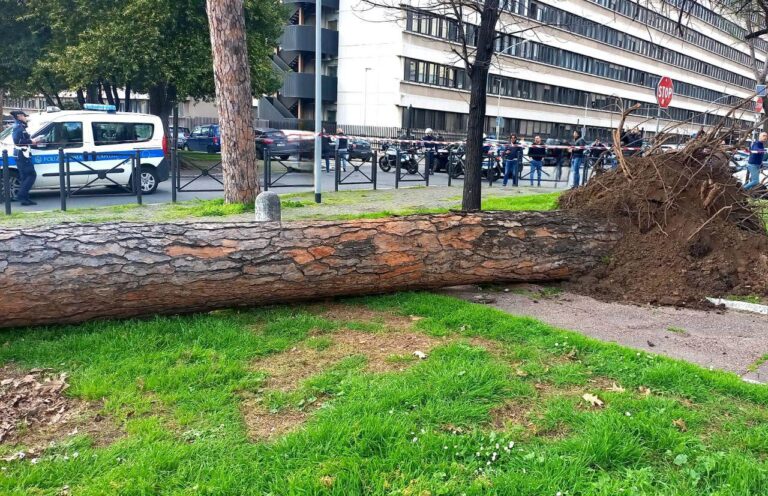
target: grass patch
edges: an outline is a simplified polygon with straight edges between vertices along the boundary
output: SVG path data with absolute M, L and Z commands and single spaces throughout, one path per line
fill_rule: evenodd
M 763 304 L 763 298 L 758 295 L 731 295 L 724 298 L 728 300 L 745 302 L 753 304 Z
M 59 494 L 66 485 L 73 494 L 412 494 L 567 494 L 612 495 L 616 494 L 739 495 L 768 493 L 768 389 L 742 382 L 736 375 L 706 370 L 693 365 L 600 342 L 526 318 L 510 316 L 485 306 L 425 293 L 404 294 L 347 300 L 353 309 L 336 314 L 301 305 L 173 317 L 3 331 L 0 361 L 25 368 L 46 367 L 69 373 L 69 396 L 101 403 L 101 414 L 120 425 L 126 434 L 108 446 L 94 446 L 88 436 L 76 435 L 44 449 L 34 464 L 27 460 L 1 463 L 0 494 Z M 244 418 L 255 412 L 257 421 L 279 412 L 287 424 L 304 425 L 266 442 L 251 440 Z M 427 360 L 411 360 L 411 347 L 401 336 L 382 344 L 394 322 L 431 343 Z M 308 372 L 291 357 L 296 351 L 320 358 L 336 353 L 327 365 Z M 300 374 L 283 390 L 270 385 L 281 383 L 280 367 Z M 604 403 L 596 407 L 582 397 L 589 393 Z M 354 330 L 371 321 L 376 332 Z M 350 351 L 338 352 L 339 338 Z
M 684 335 L 689 333 L 684 329 L 679 327 L 674 326 L 670 326 L 665 330 L 672 333 Z
M 755 371 L 768 361 L 768 354 L 766 354 L 759 358 L 754 362 L 747 367 L 747 371 L 753 372 Z
M 523 211 L 543 211 L 554 210 L 558 208 L 557 202 L 561 193 L 557 192 L 555 193 L 541 194 L 514 196 L 490 197 L 483 200 L 482 207 L 485 210 L 500 210 Z

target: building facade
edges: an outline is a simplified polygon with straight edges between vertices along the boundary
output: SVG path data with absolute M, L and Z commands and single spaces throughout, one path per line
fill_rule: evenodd
M 498 124 L 502 136 L 514 132 L 521 136 L 568 137 L 573 130 L 587 128 L 589 136 L 605 135 L 619 123 L 620 110 L 639 103 L 641 108 L 626 121 L 652 135 L 658 123 L 655 89 L 661 77 L 668 76 L 674 81 L 674 97 L 670 108 L 661 111 L 660 126 L 683 121 L 674 131 L 686 136 L 726 119 L 726 124 L 750 128 L 757 115 L 744 109 L 726 117 L 732 107 L 755 93 L 753 64 L 765 64 L 768 43 L 758 39 L 756 62 L 743 40 L 744 28 L 707 8 L 705 3 L 691 4 L 690 0 L 654 0 L 643 5 L 627 0 L 507 0 L 497 27 L 496 52 L 488 80 L 487 133 L 493 134 Z M 338 0 L 323 10 L 323 27 L 334 35 L 323 35 L 323 74 L 333 81 L 323 81 L 324 119 L 346 124 L 423 129 L 427 127 L 457 133 L 465 131 L 469 106 L 469 77 L 456 51 L 461 49 L 461 27 L 447 11 L 417 0 L 375 8 L 355 0 Z M 314 92 L 309 81 L 302 92 L 294 91 L 293 79 L 312 78 L 314 53 L 314 41 L 297 48 L 289 25 L 277 55 L 290 65 L 283 89 L 275 98 L 295 118 L 311 118 Z M 464 18 L 464 36 L 472 45 L 479 19 Z M 314 25 L 312 4 L 305 11 L 292 22 Z M 677 24 L 679 5 L 686 8 L 682 30 Z

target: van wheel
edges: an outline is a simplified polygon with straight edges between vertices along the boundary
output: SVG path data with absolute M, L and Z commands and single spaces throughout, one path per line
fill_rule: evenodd
M 142 195 L 150 195 L 156 192 L 159 182 L 156 170 L 153 166 L 142 165 L 141 170 L 141 189 Z M 128 187 L 132 189 L 133 181 L 132 175 Z
M 18 196 L 20 188 L 20 180 L 18 174 L 18 172 L 14 170 L 10 170 L 10 176 L 9 185 L 11 196 L 10 194 L 10 199 L 15 200 Z M 2 182 L 2 176 L 0 173 L 0 201 L 5 201 L 5 193 L 4 186 Z

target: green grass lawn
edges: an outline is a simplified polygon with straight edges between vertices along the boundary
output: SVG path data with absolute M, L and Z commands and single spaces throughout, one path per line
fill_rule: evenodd
M 236 204 L 225 204 L 222 199 L 181 201 L 175 204 L 138 205 L 132 204 L 90 208 L 70 209 L 66 212 L 57 211 L 39 212 L 17 212 L 9 216 L 0 216 L 0 226 L 21 226 L 76 222 L 85 223 L 118 221 L 137 222 L 164 222 L 178 220 L 212 219 L 254 212 L 254 205 Z M 304 220 L 338 220 L 368 218 L 380 218 L 395 215 L 406 215 L 424 213 L 445 213 L 452 209 L 459 209 L 461 198 L 455 199 L 447 206 L 435 208 L 408 207 L 384 209 L 371 212 L 335 213 L 335 207 L 361 205 L 374 201 L 385 204 L 396 194 L 391 191 L 345 191 L 323 195 L 323 205 L 317 206 L 314 202 L 312 193 L 287 194 L 281 197 L 284 219 L 291 220 L 295 217 Z M 491 196 L 483 200 L 483 210 L 551 210 L 557 208 L 557 199 L 560 193 L 495 197 Z
M 12 495 L 60 494 L 65 485 L 76 495 L 238 494 L 515 495 L 749 495 L 768 494 L 768 388 L 744 383 L 734 375 L 704 370 L 696 366 L 595 341 L 524 318 L 513 317 L 487 307 L 426 293 L 408 293 L 316 305 L 215 312 L 200 315 L 3 332 L 0 360 L 23 368 L 46 367 L 69 373 L 69 396 L 91 401 L 120 434 L 106 443 L 91 435 L 67 436 L 45 451 L 34 465 L 28 460 L 0 462 L 0 493 Z M 429 355 L 424 361 L 411 357 L 411 347 L 382 357 L 373 354 L 394 330 L 409 336 Z M 294 429 L 267 441 L 253 438 L 247 419 L 254 416 L 276 423 L 299 419 Z M 347 339 L 349 352 L 333 354 L 334 342 Z M 589 393 L 605 403 L 595 408 L 582 397 Z M 277 387 L 287 376 L 294 377 L 290 388 Z M 290 353 L 314 358 L 304 364 Z M 21 448 L 4 445 L 6 455 Z M 375 363 L 383 370 L 366 370 Z

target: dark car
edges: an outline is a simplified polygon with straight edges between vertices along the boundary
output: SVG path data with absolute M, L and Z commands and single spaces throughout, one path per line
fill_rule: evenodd
M 370 160 L 372 156 L 371 143 L 363 139 L 355 138 L 349 138 L 348 146 L 349 156 L 349 160 L 358 159 L 366 162 Z
M 292 155 L 296 155 L 300 152 L 299 147 L 300 146 L 298 141 L 289 140 L 283 131 L 273 128 L 256 128 L 254 131 L 257 147 L 257 158 L 262 161 L 265 150 L 269 150 L 273 157 L 276 156 L 282 160 L 287 160 Z
M 201 126 L 197 126 L 189 136 L 185 144 L 185 149 L 187 150 L 211 153 L 216 153 L 220 152 L 221 148 L 220 129 L 218 125 L 205 125 Z
M 547 138 L 545 141 L 545 145 L 547 146 L 546 155 L 543 162 L 543 166 L 554 166 L 558 164 L 562 166 L 564 161 L 568 158 L 567 143 L 564 141 L 552 138 Z

